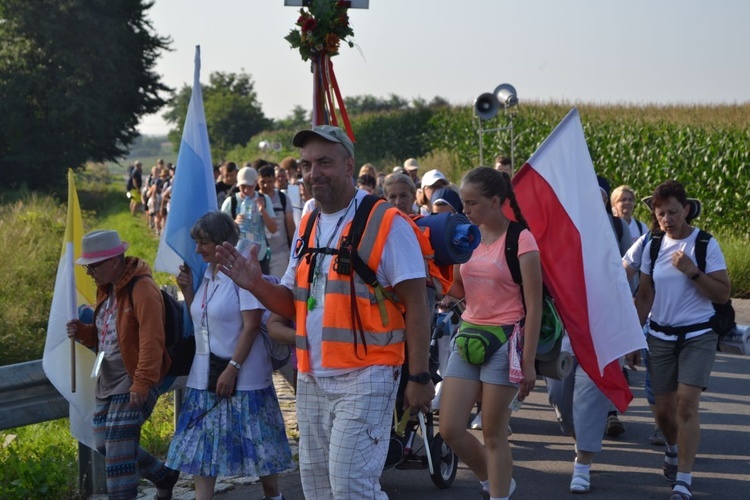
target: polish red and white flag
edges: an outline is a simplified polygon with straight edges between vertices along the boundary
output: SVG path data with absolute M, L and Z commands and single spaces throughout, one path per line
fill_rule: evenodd
M 620 411 L 625 411 L 633 397 L 618 362 L 619 358 L 646 345 L 633 302 L 611 223 L 605 209 L 592 162 L 585 139 L 578 111 L 574 107 L 513 178 L 514 190 L 521 210 L 540 249 L 545 284 L 554 299 L 579 364 Z

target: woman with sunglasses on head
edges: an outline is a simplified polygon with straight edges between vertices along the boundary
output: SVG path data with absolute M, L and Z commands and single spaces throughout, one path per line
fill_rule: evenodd
M 266 499 L 283 500 L 279 490 L 277 474 L 293 467 L 282 416 L 273 385 L 270 356 L 260 331 L 264 308 L 250 292 L 239 288 L 226 276 L 218 271 L 216 263 L 216 247 L 226 240 L 235 246 L 239 238 L 239 229 L 231 216 L 222 212 L 209 212 L 199 219 L 191 229 L 191 237 L 196 241 L 196 251 L 209 265 L 195 292 L 190 268 L 183 265 L 177 279 L 192 317 L 196 341 L 196 353 L 187 382 L 187 390 L 167 460 L 170 467 L 194 475 L 196 500 L 212 499 L 217 475 L 260 477 Z M 220 371 L 214 392 L 209 389 L 210 364 L 220 364 Z
M 152 279 L 149 264 L 138 258 L 124 256 L 129 244 L 120 240 L 119 233 L 111 230 L 98 230 L 86 234 L 82 241 L 82 254 L 76 263 L 85 267 L 97 286 L 97 301 L 92 325 L 75 319 L 67 324 L 67 335 L 96 350 L 97 356 L 92 376 L 96 377 L 96 407 L 93 419 L 94 435 L 97 451 L 105 456 L 107 492 L 110 499 L 133 499 L 137 497 L 139 478 L 143 477 L 153 482 L 157 489 L 157 499 L 169 499 L 180 472 L 165 466 L 163 462 L 139 446 L 141 428 L 152 412 L 158 397 L 158 385 L 169 367 L 170 361 L 165 349 L 164 316 L 164 303 L 159 289 Z
M 700 269 L 697 258 L 699 230 L 688 223 L 691 207 L 684 188 L 678 181 L 668 180 L 655 188 L 651 203 L 654 222 L 654 235 L 658 229 L 664 236 L 654 236 L 644 246 L 640 271 L 640 282 L 635 301 L 641 325 L 649 318 L 647 339 L 650 359 L 648 369 L 656 404 L 657 422 L 666 439 L 666 452 L 662 468 L 665 477 L 673 486 L 670 500 L 689 500 L 692 496 L 692 469 L 700 438 L 699 404 L 702 391 L 706 389 L 714 361 L 718 338 L 710 321 L 715 313 L 712 303 L 726 304 L 730 297 L 731 287 L 724 257 L 716 240 L 711 237 L 705 245 L 705 269 Z M 652 260 L 654 244 L 660 245 L 655 259 Z

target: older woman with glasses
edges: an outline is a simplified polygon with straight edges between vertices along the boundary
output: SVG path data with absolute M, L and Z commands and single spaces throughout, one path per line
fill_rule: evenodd
M 67 324 L 67 335 L 96 350 L 97 354 L 94 373 L 97 379 L 95 391 L 96 407 L 93 422 L 97 451 L 105 456 L 107 491 L 110 499 L 131 499 L 136 497 L 140 476 L 152 481 L 157 488 L 157 499 L 169 499 L 180 472 L 166 467 L 163 463 L 139 446 L 141 427 L 151 414 L 158 397 L 157 386 L 169 367 L 170 361 L 165 349 L 164 308 L 161 293 L 151 277 L 151 272 L 147 263 L 135 257 L 124 257 L 129 243 L 122 242 L 118 233 L 110 230 L 99 230 L 86 234 L 82 241 L 82 255 L 76 263 L 84 266 L 97 285 L 97 302 L 95 308 L 93 325 L 74 320 Z
M 194 292 L 193 277 L 188 267 L 183 265 L 177 279 L 192 317 L 196 339 L 196 353 L 187 382 L 187 391 L 167 460 L 169 466 L 194 476 L 196 500 L 212 498 L 217 475 L 260 477 L 266 499 L 283 500 L 279 490 L 277 474 L 293 466 L 280 408 L 273 385 L 269 352 L 261 337 L 261 324 L 264 308 L 251 293 L 239 288 L 226 276 L 219 272 L 216 259 L 216 247 L 226 240 L 235 246 L 239 238 L 238 226 L 227 213 L 209 212 L 198 220 L 190 231 L 196 243 L 196 251 L 209 265 Z M 219 367 L 215 388 L 208 387 L 212 364 Z

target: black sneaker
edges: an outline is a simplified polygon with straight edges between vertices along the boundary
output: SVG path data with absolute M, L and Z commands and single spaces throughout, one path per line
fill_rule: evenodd
M 608 416 L 607 421 L 606 434 L 612 437 L 617 437 L 625 432 L 624 426 L 615 413 Z
M 157 490 L 168 491 L 168 494 L 159 494 L 159 491 L 157 491 L 156 499 L 161 500 L 170 500 L 172 497 L 172 491 L 176 483 L 179 479 L 180 474 L 179 470 L 169 469 L 171 468 L 166 468 L 167 470 L 165 477 L 160 481 L 154 483 L 157 489 Z

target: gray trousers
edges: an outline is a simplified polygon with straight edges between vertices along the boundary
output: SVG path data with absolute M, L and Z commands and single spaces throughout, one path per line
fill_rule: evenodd
M 602 441 L 606 426 L 607 415 L 611 407 L 611 402 L 599 389 L 576 361 L 573 370 L 569 376 L 562 380 L 545 378 L 550 405 L 554 408 L 563 433 L 574 437 L 576 441 L 576 450 L 597 453 L 602 450 Z

